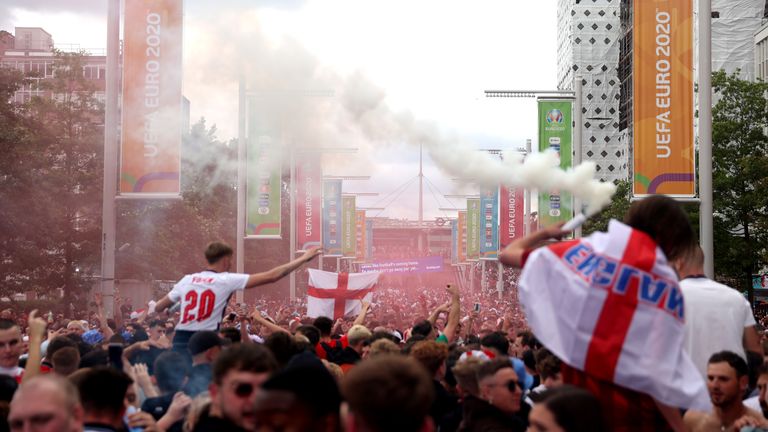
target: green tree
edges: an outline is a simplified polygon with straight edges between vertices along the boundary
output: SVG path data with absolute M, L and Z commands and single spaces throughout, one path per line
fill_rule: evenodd
M 766 264 L 766 211 L 768 207 L 768 138 L 765 133 L 768 122 L 768 83 L 742 80 L 736 74 L 728 75 L 723 71 L 713 73 L 712 85 L 716 103 L 713 108 L 713 145 L 714 247 L 715 270 L 718 278 L 751 292 L 751 275 Z
M 6 295 L 20 291 L 37 291 L 46 295 L 62 288 L 66 306 L 91 282 L 86 276 L 96 272 L 99 246 L 103 133 L 103 107 L 97 98 L 95 82 L 84 78 L 85 53 L 69 53 L 55 52 L 52 78 L 39 80 L 37 84 L 30 80 L 25 85 L 38 85 L 43 93 L 22 106 L 4 107 L 2 111 L 12 114 L 4 118 L 16 126 L 8 130 L 3 126 L 0 139 L 4 146 L 4 172 L 0 194 L 4 204 L 3 215 L 10 225 L 3 226 L 3 248 L 6 276 L 0 283 L 0 290 Z M 5 70 L 2 75 L 4 92 L 19 86 L 18 77 Z

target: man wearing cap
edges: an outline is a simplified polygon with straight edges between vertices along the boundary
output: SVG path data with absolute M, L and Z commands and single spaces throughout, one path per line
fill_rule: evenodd
M 198 331 L 190 338 L 188 346 L 189 351 L 192 356 L 192 368 L 190 372 L 188 382 L 184 387 L 184 391 L 189 397 L 194 397 L 203 392 L 207 391 L 212 379 L 212 366 L 221 351 L 223 346 L 227 345 L 229 341 L 220 337 L 216 332 L 210 331 Z
M 340 416 L 341 395 L 335 380 L 318 358 L 313 355 L 307 356 L 295 356 L 287 368 L 274 375 L 262 385 L 262 390 L 256 400 L 255 412 L 258 430 L 282 430 L 328 432 L 337 432 L 341 426 Z
M 250 274 L 229 273 L 234 250 L 226 244 L 219 242 L 213 242 L 208 245 L 205 251 L 205 256 L 209 266 L 201 272 L 184 276 L 165 297 L 158 301 L 155 311 L 163 312 L 177 302 L 181 302 L 180 320 L 176 327 L 173 341 L 174 351 L 186 352 L 187 343 L 195 332 L 203 330 L 218 331 L 228 300 L 234 292 L 278 281 L 321 253 L 321 248 L 311 248 L 298 258 L 265 272 Z

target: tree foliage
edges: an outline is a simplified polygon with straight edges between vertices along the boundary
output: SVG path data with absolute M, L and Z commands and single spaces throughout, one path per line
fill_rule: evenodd
M 768 83 L 742 80 L 736 74 L 728 75 L 723 71 L 714 72 L 712 82 L 716 103 L 713 108 L 713 171 L 715 266 L 718 277 L 747 288 L 751 288 L 751 274 L 765 266 L 766 262 L 768 194 L 768 138 L 765 133 L 768 123 Z
M 63 290 L 66 305 L 90 283 L 86 276 L 97 270 L 99 244 L 103 134 L 103 107 L 96 97 L 96 85 L 83 76 L 84 54 L 55 52 L 54 77 L 39 81 L 43 95 L 33 97 L 24 105 L 12 104 L 10 96 L 34 77 L 21 77 L 18 72 L 6 69 L 0 70 L 0 91 L 2 98 L 0 140 L 4 150 L 0 183 L 0 198 L 2 202 L 2 269 L 5 276 L 0 282 L 0 293 L 7 295 L 21 291 L 48 293 L 58 288 Z

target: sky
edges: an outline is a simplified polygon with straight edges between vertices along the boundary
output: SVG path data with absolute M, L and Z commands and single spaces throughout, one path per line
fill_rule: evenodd
M 184 50 L 183 93 L 191 102 L 191 122 L 204 117 L 208 125 L 216 124 L 219 139 L 226 140 L 237 136 L 237 77 L 243 61 L 267 65 L 262 69 L 277 75 L 304 77 L 303 85 L 326 85 L 333 93 L 332 99 L 341 99 L 347 88 L 373 89 L 390 112 L 432 125 L 441 136 L 449 136 L 480 149 L 512 149 L 525 146 L 525 140 L 536 137 L 536 105 L 534 99 L 485 99 L 484 89 L 554 89 L 556 85 L 556 0 L 542 0 L 535 2 L 499 0 L 458 1 L 446 0 L 256 0 L 184 1 Z M 380 206 L 391 201 L 384 211 L 369 211 L 369 215 L 417 219 L 418 189 L 415 182 L 395 200 L 391 192 L 418 174 L 418 143 L 391 139 L 373 140 L 368 135 L 348 132 L 348 125 L 339 123 L 321 141 L 334 140 L 335 146 L 360 148 L 358 154 L 323 156 L 325 175 L 371 175 L 371 180 L 345 182 L 344 192 L 378 192 L 379 197 L 358 197 L 359 207 Z M 42 27 L 53 36 L 55 44 L 76 44 L 85 49 L 104 49 L 106 45 L 106 0 L 4 0 L 0 6 L 0 28 L 13 32 L 13 26 Z M 454 215 L 437 209 L 441 207 L 464 207 L 461 199 L 446 200 L 441 194 L 473 194 L 477 191 L 441 171 L 425 153 L 424 174 L 429 181 L 424 190 L 424 219 Z M 319 110 L 313 118 L 302 121 L 303 140 L 310 141 L 314 133 L 328 129 L 333 110 Z

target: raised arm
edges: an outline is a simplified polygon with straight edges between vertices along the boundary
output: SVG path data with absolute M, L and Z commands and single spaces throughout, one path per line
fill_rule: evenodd
M 458 286 L 449 284 L 445 290 L 451 295 L 451 304 L 446 325 L 443 333 L 450 343 L 453 339 L 459 323 L 460 313 L 460 298 Z
M 162 298 L 162 299 L 158 301 L 155 307 L 155 310 L 157 313 L 161 313 L 165 311 L 173 305 L 174 303 L 167 295 Z
M 306 251 L 302 256 L 268 271 L 250 275 L 246 284 L 246 289 L 266 284 L 275 282 L 279 280 L 297 269 L 302 265 L 310 261 L 323 252 L 320 247 L 313 247 Z
M 40 374 L 40 367 L 42 359 L 41 345 L 45 336 L 47 323 L 43 318 L 36 317 L 37 310 L 32 310 L 29 316 L 28 321 L 29 350 L 27 362 L 22 381 L 23 382 L 27 381 L 33 377 Z
M 448 303 L 440 304 L 432 311 L 427 319 L 434 327 L 435 324 L 437 319 L 442 312 L 446 312 L 449 311 L 449 310 L 451 303 L 447 302 Z
M 103 298 L 102 294 L 97 292 L 94 297 L 94 299 L 97 309 L 97 319 L 99 320 L 100 330 L 102 334 L 104 340 L 109 340 L 114 333 L 110 327 L 109 327 L 103 307 Z
M 505 248 L 504 248 L 499 256 L 499 261 L 503 264 L 510 267 L 518 268 L 522 267 L 524 255 L 526 251 L 540 247 L 548 240 L 555 239 L 559 239 L 570 232 L 560 229 L 565 223 L 560 223 L 540 230 L 512 242 Z
M 272 332 L 282 332 L 290 334 L 292 333 L 290 331 L 270 321 L 263 317 L 259 311 L 255 309 L 253 314 L 251 316 L 252 320 L 256 323 L 258 323 L 267 328 Z
M 362 302 L 360 311 L 353 324 L 354 325 L 362 325 L 364 322 L 365 318 L 370 306 L 369 302 L 363 300 Z

